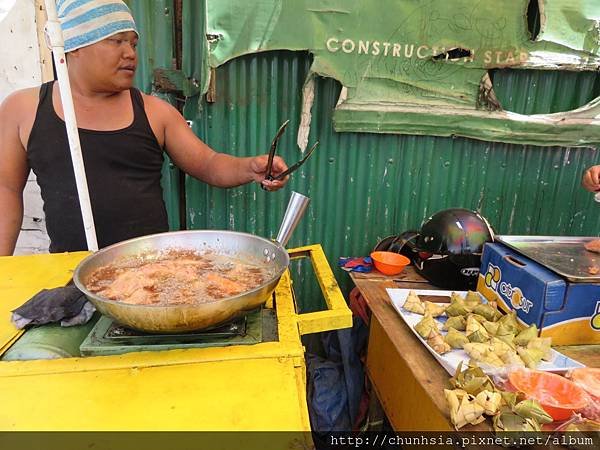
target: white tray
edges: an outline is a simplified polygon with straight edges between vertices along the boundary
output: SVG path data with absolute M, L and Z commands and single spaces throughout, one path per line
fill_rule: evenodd
M 454 349 L 442 355 L 438 354 L 427 343 L 416 331 L 414 327 L 424 316 L 405 310 L 402 306 L 406 300 L 408 293 L 412 290 L 419 296 L 440 296 L 449 298 L 453 291 L 429 290 L 401 289 L 388 288 L 387 291 L 390 298 L 395 309 L 411 330 L 449 374 L 454 375 L 459 364 L 462 360 L 465 368 L 470 359 L 466 352 L 462 349 Z M 584 365 L 552 349 L 552 358 L 550 362 L 542 361 L 537 367 L 538 370 L 551 372 L 564 372 L 568 370 L 583 367 Z M 444 323 L 447 318 L 445 316 L 434 318 L 440 323 Z M 466 296 L 466 292 L 457 291 L 457 293 Z M 482 368 L 489 373 L 493 370 L 484 368 Z M 444 330 L 440 330 L 444 336 L 447 332 Z

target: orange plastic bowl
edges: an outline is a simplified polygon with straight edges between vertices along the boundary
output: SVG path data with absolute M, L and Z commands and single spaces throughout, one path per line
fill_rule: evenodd
M 402 271 L 411 261 L 406 257 L 397 253 L 384 251 L 371 252 L 371 257 L 377 270 L 386 275 L 396 275 L 402 272 Z
M 555 421 L 562 421 L 568 419 L 572 414 L 576 410 L 582 409 L 587 405 L 589 398 L 584 390 L 576 384 L 569 380 L 563 377 L 552 373 L 526 369 L 522 369 L 508 373 L 509 380 L 515 389 L 522 392 L 529 398 L 536 399 L 547 413 L 550 414 Z

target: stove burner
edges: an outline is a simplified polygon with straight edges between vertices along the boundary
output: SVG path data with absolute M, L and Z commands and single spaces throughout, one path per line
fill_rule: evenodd
M 157 334 L 147 333 L 135 330 L 113 323 L 109 327 L 104 336 L 109 342 L 129 344 L 128 343 L 142 344 L 164 343 L 182 343 L 227 338 L 238 336 L 245 336 L 247 320 L 244 317 L 235 321 L 207 330 L 202 330 L 194 332 L 163 334 Z
M 277 320 L 275 310 L 264 308 L 248 313 L 245 317 L 213 329 L 190 332 L 183 334 L 152 334 L 140 332 L 115 324 L 108 316 L 100 316 L 93 328 L 80 346 L 81 356 L 93 356 L 112 355 L 144 351 L 156 351 L 246 345 L 254 345 L 263 342 L 272 342 L 278 340 Z

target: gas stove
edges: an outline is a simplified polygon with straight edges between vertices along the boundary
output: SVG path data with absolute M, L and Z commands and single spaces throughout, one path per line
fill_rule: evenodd
M 112 319 L 102 315 L 79 347 L 82 356 L 93 356 L 114 355 L 132 352 L 147 351 L 157 351 L 177 349 L 216 347 L 236 345 L 251 345 L 263 342 L 270 342 L 277 341 L 277 322 L 275 311 L 271 309 L 263 308 L 250 313 L 242 318 L 216 328 L 181 334 L 153 334 L 136 331 L 114 323 Z

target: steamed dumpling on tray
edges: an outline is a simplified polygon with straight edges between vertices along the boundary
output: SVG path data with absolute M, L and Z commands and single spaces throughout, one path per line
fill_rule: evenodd
M 418 296 L 414 291 L 410 291 L 404 304 L 403 307 L 406 310 L 418 314 L 425 315 L 425 306 Z
M 414 327 L 415 331 L 424 339 L 428 338 L 432 330 L 439 331 L 437 323 L 430 314 L 426 313 L 423 318 Z
M 525 327 L 517 319 L 515 310 L 505 315 L 499 310 L 494 302 L 485 303 L 478 292 L 470 292 L 465 295 L 457 292 L 452 292 L 450 304 L 444 304 L 428 301 L 422 301 L 415 291 L 409 291 L 403 306 L 404 310 L 424 315 L 422 319 L 412 327 L 435 353 L 442 355 L 454 351 L 467 353 L 462 358 L 493 367 L 525 366 L 531 368 L 537 368 L 541 361 L 551 361 L 553 354 L 551 346 L 551 338 L 540 338 L 535 324 Z M 447 316 L 440 320 L 439 316 Z
M 438 303 L 434 303 L 429 301 L 425 301 L 424 303 L 426 312 L 430 313 L 433 317 L 438 317 L 443 315 L 448 305 L 446 305 Z
M 438 330 L 434 330 L 432 329 L 427 340 L 428 345 L 438 354 L 442 354 L 446 353 L 452 349 L 452 348 L 444 339 Z
M 532 324 L 527 328 L 521 331 L 515 336 L 514 341 L 515 344 L 521 346 L 527 346 L 530 341 L 538 336 L 538 330 L 536 325 Z
M 462 349 L 465 344 L 470 342 L 467 336 L 456 329 L 451 327 L 445 337 L 445 341 L 454 349 Z
M 450 330 L 448 329 L 453 328 L 459 331 L 465 331 L 466 329 L 466 320 L 464 316 L 452 316 L 454 317 L 449 317 L 444 324 L 443 327 L 444 330 Z
M 470 312 L 466 305 L 464 301 L 460 298 L 456 299 L 452 298 L 450 305 L 446 309 L 446 315 L 450 317 L 459 316 L 464 316 Z

